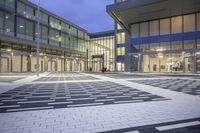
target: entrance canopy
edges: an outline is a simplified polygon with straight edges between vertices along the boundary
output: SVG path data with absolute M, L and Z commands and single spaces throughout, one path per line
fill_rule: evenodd
M 131 29 L 131 24 L 145 21 L 174 16 L 196 12 L 200 10 L 200 0 L 127 0 L 127 1 L 107 6 L 107 11 L 110 15 L 112 17 L 127 31 L 130 33 Z

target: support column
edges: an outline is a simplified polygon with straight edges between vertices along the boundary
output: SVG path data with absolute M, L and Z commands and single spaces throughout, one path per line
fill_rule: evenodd
M 31 46 L 29 46 L 27 47 L 27 51 L 29 54 L 27 57 L 27 72 L 31 72 L 31 56 L 32 58 L 31 51 Z

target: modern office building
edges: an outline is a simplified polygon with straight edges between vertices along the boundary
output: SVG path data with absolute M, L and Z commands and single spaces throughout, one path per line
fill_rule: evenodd
M 200 0 L 127 0 L 125 1 L 116 1 L 119 2 L 112 5 L 107 6 L 107 11 L 124 30 L 126 32 L 125 47 L 125 71 L 144 72 L 153 72 L 160 73 L 158 72 L 175 73 L 200 73 Z
M 37 5 L 32 3 L 27 0 L 0 0 L 0 68 L 0 72 L 36 72 L 36 44 L 38 34 L 40 39 L 40 56 L 39 60 L 40 68 L 39 66 L 41 72 L 52 71 L 87 71 L 89 67 L 94 67 L 92 71 L 98 71 L 104 64 L 110 70 L 114 70 L 114 55 L 113 51 L 114 43 L 114 33 L 113 31 L 102 33 L 90 34 L 84 29 L 54 14 L 40 7 L 40 13 L 38 16 L 37 9 Z M 40 24 L 39 33 L 37 30 L 37 21 L 39 17 Z M 98 60 L 105 59 L 102 61 Z

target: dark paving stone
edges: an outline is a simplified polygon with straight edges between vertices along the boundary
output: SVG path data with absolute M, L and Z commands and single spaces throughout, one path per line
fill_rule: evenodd
M 135 74 L 131 74 L 117 73 L 97 73 L 97 75 L 101 75 L 107 77 L 113 78 L 116 79 L 122 79 L 137 78 L 156 78 L 160 76 L 155 75 L 145 75 Z
M 169 122 L 165 123 L 161 123 L 152 125 L 149 125 L 137 127 L 133 127 L 120 129 L 107 131 L 101 132 L 98 133 L 126 133 L 126 132 L 128 133 L 134 131 L 138 131 L 140 133 L 200 133 L 200 125 L 186 127 L 173 129 L 163 131 L 159 131 L 159 130 L 155 128 L 157 127 L 164 126 L 168 126 L 170 125 L 184 123 L 196 121 L 200 121 L 200 118 L 195 118 L 197 119 L 192 119 L 177 121 Z
M 132 82 L 138 83 L 146 85 L 155 86 L 153 87 L 158 87 L 166 89 L 169 89 L 174 91 L 181 92 L 193 95 L 200 95 L 200 81 L 196 80 L 180 79 L 155 79 L 153 80 L 149 79 L 147 80 L 129 80 Z
M 95 105 L 100 104 L 104 105 L 111 104 L 115 104 L 123 102 L 123 103 L 138 102 L 144 102 L 153 101 L 153 99 L 158 99 L 158 101 L 169 100 L 160 96 L 154 95 L 148 95 L 149 93 L 142 91 L 129 87 L 115 83 L 111 82 L 106 82 L 100 81 L 102 82 L 89 82 L 67 83 L 54 83 L 38 84 L 34 84 L 24 85 L 4 93 L 0 95 L 0 103 L 4 103 L 0 105 L 0 113 L 20 111 L 25 108 L 25 109 L 29 108 L 44 107 L 63 108 L 70 107 L 83 106 L 80 104 L 88 104 Z M 140 94 L 147 95 L 145 98 Z M 24 101 L 20 101 L 21 98 Z M 17 108 L 19 110 L 13 110 Z M 138 99 L 142 101 L 137 101 Z M 12 105 L 10 107 L 7 105 Z M 48 101 L 53 100 L 55 101 Z M 33 109 L 28 109 L 31 110 Z

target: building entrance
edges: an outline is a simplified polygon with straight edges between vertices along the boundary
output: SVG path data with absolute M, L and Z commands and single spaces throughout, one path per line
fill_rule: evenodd
M 93 55 L 92 58 L 92 70 L 97 72 L 100 71 L 101 71 L 101 70 L 104 66 L 104 55 Z

